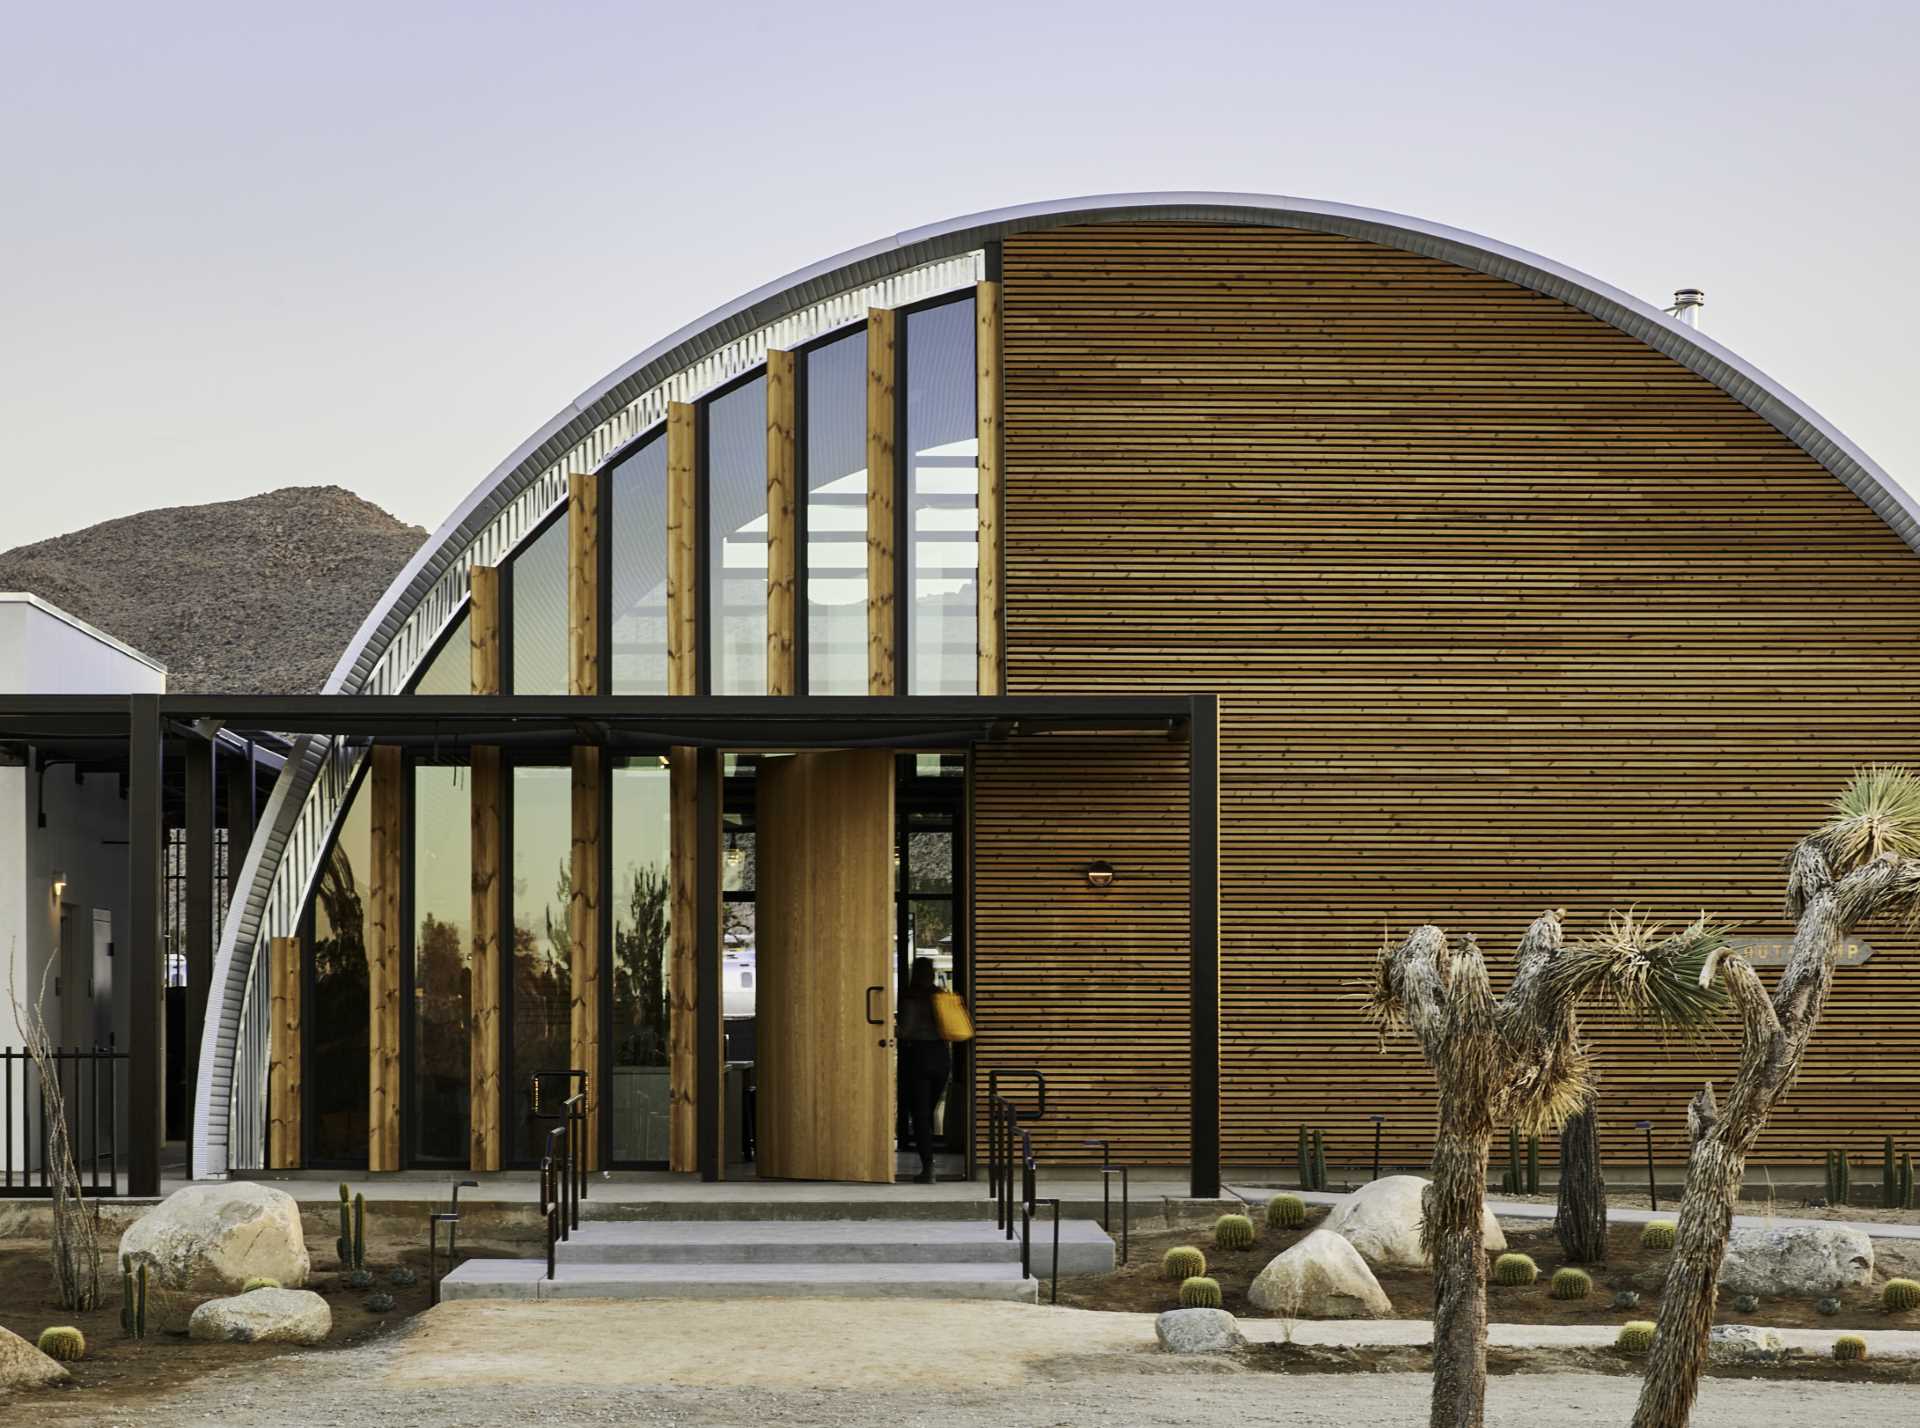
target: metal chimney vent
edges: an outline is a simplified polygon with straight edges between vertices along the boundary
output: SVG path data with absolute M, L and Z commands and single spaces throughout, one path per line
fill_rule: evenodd
M 1691 327 L 1699 328 L 1699 311 L 1705 304 L 1704 290 L 1689 287 L 1675 290 L 1673 305 L 1666 309 L 1667 313 Z

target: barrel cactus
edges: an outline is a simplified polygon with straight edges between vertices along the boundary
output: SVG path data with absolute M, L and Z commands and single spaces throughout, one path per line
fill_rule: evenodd
M 1833 1358 L 1839 1361 L 1848 1362 L 1864 1360 L 1867 1356 L 1867 1348 L 1866 1341 L 1858 1335 L 1842 1335 L 1835 1340 L 1832 1351 Z
M 1736 1312 L 1743 1314 L 1751 1314 L 1757 1312 L 1760 1303 L 1756 1295 L 1749 1294 L 1740 1294 L 1733 1301 L 1733 1307 Z
M 1183 1308 L 1221 1308 L 1222 1294 L 1218 1282 L 1213 1278 L 1202 1276 L 1193 1276 L 1184 1280 L 1179 1290 L 1179 1302 Z
M 1909 1312 L 1920 1306 L 1920 1282 L 1905 1278 L 1889 1279 L 1883 1289 L 1882 1298 L 1883 1307 L 1890 1312 L 1899 1313 Z
M 1641 1297 L 1639 1292 L 1629 1289 L 1616 1292 L 1612 1299 L 1612 1307 L 1617 1310 L 1628 1310 L 1638 1307 Z
M 78 1361 L 86 1355 L 86 1344 L 84 1335 L 78 1328 L 70 1326 L 56 1326 L 45 1329 L 38 1338 L 37 1345 L 40 1352 L 55 1360 L 66 1361 Z
M 1672 1249 L 1675 1243 L 1676 1231 L 1675 1222 L 1668 1220 L 1655 1220 L 1647 1223 L 1643 1228 L 1640 1241 L 1643 1249 L 1650 1251 L 1663 1251 Z
M 1500 1256 L 1494 1263 L 1492 1277 L 1496 1284 L 1512 1287 L 1531 1285 L 1536 1281 L 1538 1274 L 1537 1265 L 1528 1255 L 1517 1253 L 1507 1253 Z
M 1554 1272 L 1550 1284 L 1550 1296 L 1557 1300 L 1572 1300 L 1585 1298 L 1591 1293 L 1592 1285 L 1591 1277 L 1584 1271 L 1577 1268 L 1565 1267 Z
M 1269 1228 L 1290 1229 L 1301 1227 L 1305 1222 L 1306 1207 L 1304 1202 L 1298 1195 L 1282 1194 L 1271 1198 L 1266 1207 L 1266 1222 Z
M 358 1290 L 370 1289 L 374 1282 L 372 1271 L 362 1268 L 356 1268 L 348 1276 L 348 1283 L 351 1288 Z
M 1216 1248 L 1227 1251 L 1248 1249 L 1255 1243 L 1255 1230 L 1252 1220 L 1244 1214 L 1230 1213 L 1219 1216 L 1215 1223 L 1213 1232 Z
M 1205 1274 L 1207 1264 L 1205 1256 L 1198 1248 L 1190 1246 L 1178 1246 L 1168 1250 L 1163 1257 L 1163 1271 L 1166 1279 L 1183 1280 Z
M 1656 1325 L 1650 1321 L 1629 1321 L 1621 1327 L 1616 1339 L 1616 1348 L 1629 1354 L 1645 1354 L 1652 1348 Z
M 1817 1312 L 1826 1316 L 1831 1316 L 1839 1314 L 1842 1308 L 1841 1300 L 1833 1295 L 1819 1299 L 1815 1307 Z
M 395 1305 L 393 1297 L 389 1294 L 382 1292 L 369 1295 L 365 1302 L 365 1306 L 370 1312 L 379 1313 L 385 1313 L 391 1311 Z
M 278 1289 L 282 1287 L 281 1283 L 278 1279 L 268 1276 L 256 1276 L 248 1279 L 243 1283 L 242 1294 L 262 1289 Z
M 391 1283 L 397 1287 L 411 1287 L 417 1283 L 417 1275 L 415 1270 L 406 1266 L 400 1266 L 391 1271 L 389 1278 Z

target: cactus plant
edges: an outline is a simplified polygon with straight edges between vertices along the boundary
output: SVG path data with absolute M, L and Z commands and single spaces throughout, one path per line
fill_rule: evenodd
M 1308 1128 L 1303 1125 L 1298 1129 L 1297 1142 L 1297 1162 L 1299 1169 L 1299 1189 L 1310 1190 L 1317 1188 L 1313 1182 L 1313 1165 L 1311 1140 Z
M 417 1281 L 417 1274 L 412 1268 L 405 1266 L 395 1267 L 389 1276 L 390 1282 L 397 1287 L 412 1287 Z
M 1179 1292 L 1179 1302 L 1183 1308 L 1220 1308 L 1223 1301 L 1220 1287 L 1215 1279 L 1203 1276 L 1194 1276 L 1183 1280 Z
M 1838 1315 L 1843 1307 L 1839 1297 L 1828 1296 L 1818 1300 L 1815 1307 L 1817 1312 L 1826 1316 Z
M 1844 1151 L 1836 1149 L 1827 1152 L 1827 1200 L 1830 1205 L 1841 1206 L 1850 1202 L 1850 1164 Z
M 1864 1360 L 1867 1356 L 1867 1346 L 1865 1340 L 1857 1335 L 1842 1335 L 1835 1340 L 1832 1351 L 1833 1359 L 1843 1362 L 1848 1362 Z
M 256 1276 L 248 1279 L 243 1283 L 242 1294 L 262 1289 L 278 1289 L 282 1287 L 281 1283 L 278 1279 L 268 1276 Z
M 1750 1314 L 1757 1312 L 1759 1305 L 1757 1296 L 1750 1294 L 1741 1294 L 1734 1299 L 1732 1306 L 1737 1313 Z
M 1244 1214 L 1230 1213 L 1218 1216 L 1213 1229 L 1214 1243 L 1218 1249 L 1226 1251 L 1241 1250 L 1251 1247 L 1255 1241 L 1255 1230 L 1251 1219 Z
M 365 1302 L 365 1306 L 370 1312 L 379 1313 L 385 1313 L 390 1311 L 394 1308 L 395 1302 L 392 1295 L 382 1292 L 369 1295 Z
M 363 1193 L 355 1195 L 353 1203 L 353 1265 L 356 1270 L 365 1268 L 365 1197 Z
M 1641 1296 L 1638 1292 L 1630 1289 L 1616 1292 L 1612 1299 L 1612 1308 L 1619 1310 L 1633 1309 L 1639 1305 Z
M 1271 1198 L 1266 1208 L 1266 1222 L 1268 1227 L 1285 1229 L 1298 1228 L 1304 1224 L 1306 1208 L 1304 1201 L 1297 1195 L 1281 1194 Z
M 1557 1300 L 1572 1300 L 1585 1298 L 1590 1294 L 1592 1287 L 1591 1277 L 1583 1270 L 1571 1267 L 1564 1267 L 1554 1272 L 1550 1284 L 1550 1296 Z
M 1887 1282 L 1882 1291 L 1882 1305 L 1888 1312 L 1897 1313 L 1908 1312 L 1920 1307 L 1920 1282 L 1905 1278 L 1893 1278 Z
M 1508 1194 L 1519 1194 L 1521 1189 L 1520 1154 L 1520 1142 L 1517 1128 L 1510 1126 L 1508 1132 L 1508 1166 L 1502 1177 L 1502 1192 Z
M 338 1189 L 339 1234 L 336 1241 L 337 1261 L 342 1269 L 354 1268 L 351 1217 L 351 1199 L 347 1185 L 340 1182 Z
M 139 1339 L 145 1339 L 147 1324 L 148 1266 L 144 1262 L 134 1270 L 123 1270 L 121 1325 L 124 1336 Z
M 1887 1136 L 1883 1138 L 1882 1197 L 1882 1207 L 1892 1208 L 1897 1206 L 1899 1189 L 1898 1166 L 1892 1137 Z
M 1901 1160 L 1897 1198 L 1898 1207 L 1908 1209 L 1915 1208 L 1915 1191 L 1912 1153 L 1904 1153 Z
M 1166 1278 L 1181 1280 L 1206 1274 L 1207 1265 L 1206 1258 L 1200 1249 L 1190 1246 L 1179 1246 L 1168 1249 L 1163 1257 L 1163 1272 Z
M 80 1329 L 69 1326 L 56 1326 L 45 1329 L 38 1338 L 37 1345 L 40 1352 L 55 1360 L 64 1361 L 76 1361 L 82 1359 L 86 1352 L 86 1341 Z
M 1540 1192 L 1540 1143 L 1538 1135 L 1529 1137 L 1527 1142 L 1526 1193 L 1531 1196 L 1537 1196 Z
M 1656 1325 L 1650 1321 L 1629 1321 L 1621 1327 L 1616 1339 L 1616 1349 L 1631 1354 L 1645 1354 L 1652 1348 Z
M 1650 1251 L 1662 1251 L 1672 1249 L 1675 1243 L 1676 1227 L 1675 1222 L 1664 1220 L 1646 1222 L 1641 1234 L 1640 1242 L 1643 1249 Z
M 374 1282 L 372 1272 L 364 1268 L 359 1268 L 350 1272 L 348 1276 L 348 1283 L 351 1288 L 362 1290 L 370 1288 Z
M 1536 1281 L 1538 1273 L 1537 1265 L 1529 1256 L 1519 1253 L 1507 1253 L 1499 1256 L 1493 1267 L 1492 1277 L 1495 1283 L 1511 1287 L 1530 1285 Z
M 1328 1183 L 1328 1176 L 1324 1133 L 1316 1128 L 1313 1139 L 1315 1190 L 1326 1191 Z

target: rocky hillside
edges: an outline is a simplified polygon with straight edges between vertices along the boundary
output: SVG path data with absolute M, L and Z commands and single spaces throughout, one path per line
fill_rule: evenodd
M 237 501 L 151 510 L 0 554 L 0 590 L 28 590 L 164 662 L 174 692 L 297 693 L 318 691 L 370 608 L 427 534 L 339 487 L 292 487 Z

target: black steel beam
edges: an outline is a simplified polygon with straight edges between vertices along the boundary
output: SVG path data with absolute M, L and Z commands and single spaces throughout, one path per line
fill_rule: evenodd
M 249 739 L 243 756 L 228 755 L 221 771 L 225 786 L 226 820 L 228 832 L 228 859 L 226 873 L 229 901 L 237 894 L 241 870 L 253 839 L 256 820 L 256 745 Z
M 210 740 L 190 739 L 184 752 L 186 857 L 185 924 L 187 999 L 184 1096 L 187 1110 L 187 1174 L 192 1178 L 192 1114 L 202 1037 L 213 969 L 215 932 L 213 925 L 215 792 L 214 787 L 215 748 Z
M 1189 745 L 1190 1007 L 1190 1158 L 1191 1194 L 1196 1198 L 1215 1198 L 1220 1193 L 1220 1046 L 1218 704 L 1215 695 L 1192 696 Z
M 162 924 L 163 782 L 163 730 L 158 695 L 125 696 L 130 758 L 128 798 L 129 915 L 129 1001 L 130 1009 L 128 1111 L 128 1193 L 134 1197 L 160 1194 L 161 1149 L 165 1128 L 165 1072 L 164 1025 L 165 949 Z
M 702 749 L 696 755 L 696 797 L 695 906 L 697 923 L 695 1004 L 697 1016 L 695 1044 L 696 1164 L 703 1182 L 722 1180 L 725 1164 L 724 1141 L 723 1017 L 721 849 L 723 805 L 723 757 L 718 750 Z

